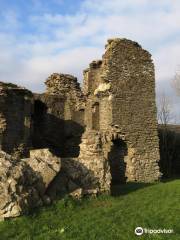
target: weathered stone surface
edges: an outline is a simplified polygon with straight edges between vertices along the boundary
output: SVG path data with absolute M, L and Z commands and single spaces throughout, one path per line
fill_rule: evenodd
M 33 208 L 40 206 L 44 203 L 46 204 L 50 202 L 50 198 L 46 194 L 46 190 L 49 185 L 54 178 L 60 170 L 60 159 L 54 156 L 46 149 L 31 151 L 31 157 L 27 159 L 19 160 L 15 159 L 10 155 L 0 150 L 0 177 L 1 175 L 0 184 L 0 218 L 3 219 L 4 218 L 15 217 L 27 212 Z
M 33 96 L 31 92 L 26 89 L 10 83 L 4 83 L 0 82 L 0 149 L 18 158 L 28 156 L 28 152 L 31 146 L 31 133 L 32 125 L 31 116 L 33 109 Z
M 125 139 L 118 137 L 118 133 L 112 134 L 113 137 L 105 136 L 107 144 L 102 145 L 102 151 L 106 152 L 110 162 L 112 163 L 111 167 L 116 169 L 110 169 L 115 173 L 117 168 L 119 168 L 119 175 L 121 175 L 120 171 L 124 170 L 124 178 L 128 181 L 146 181 L 148 182 L 158 180 L 161 176 L 158 165 L 159 157 L 159 141 L 157 131 L 156 109 L 155 98 L 155 89 L 154 66 L 150 54 L 137 43 L 126 39 L 121 39 L 117 38 L 108 40 L 105 53 L 101 61 L 93 61 L 84 73 L 84 93 L 87 97 L 85 115 L 85 123 L 87 131 L 97 130 L 101 136 L 112 125 L 119 126 L 125 135 Z M 87 146 L 81 145 L 80 157 L 84 151 L 83 157 L 86 165 L 88 165 L 85 154 Z M 91 153 L 93 159 L 93 150 L 92 148 Z M 117 160 L 119 158 L 119 165 Z
M 112 141 L 119 139 L 124 140 L 125 136 L 124 135 L 117 125 L 115 126 L 110 126 L 106 131 L 86 130 L 82 137 L 82 142 L 80 145 L 80 150 L 81 148 L 79 159 L 78 157 L 79 166 L 81 166 L 82 171 L 79 171 L 78 181 L 83 188 L 84 189 L 83 194 L 91 194 L 95 195 L 100 192 L 110 192 L 111 185 L 112 181 L 112 171 L 111 169 L 112 165 L 110 159 L 109 153 L 113 144 Z M 118 159 L 114 159 L 114 162 L 119 162 L 123 165 L 120 158 L 116 158 Z M 117 175 L 121 181 L 121 168 Z M 117 167 L 117 171 L 119 170 Z
M 155 97 L 155 85 L 154 66 L 150 54 L 137 43 L 126 39 L 109 39 L 102 60 L 93 61 L 84 72 L 84 79 L 82 91 L 76 77 L 71 75 L 54 73 L 46 80 L 47 91 L 42 94 L 33 94 L 26 90 L 10 84 L 0 84 L 0 146 L 2 150 L 12 154 L 17 159 L 27 157 L 30 149 L 48 148 L 62 158 L 62 167 L 60 173 L 56 175 L 59 165 L 56 165 L 56 157 L 51 157 L 46 150 L 38 150 L 30 153 L 31 157 L 22 162 L 39 175 L 43 184 L 38 184 L 38 194 L 44 195 L 47 187 L 49 193 L 55 197 L 58 193 L 63 194 L 67 193 L 76 196 L 87 194 L 97 194 L 101 192 L 110 192 L 111 185 L 127 181 L 150 182 L 158 180 L 161 176 L 158 165 L 159 157 L 159 147 L 157 129 Z M 52 158 L 53 167 L 48 160 Z M 47 204 L 50 200 L 45 197 Z
M 45 190 L 60 170 L 60 159 L 54 155 L 47 149 L 39 149 L 37 150 L 31 150 L 30 153 L 30 158 L 26 159 L 25 160 L 27 165 L 30 166 L 33 171 L 37 173 L 41 178 L 44 184 Z
M 53 73 L 46 81 L 45 83 L 47 87 L 47 94 L 54 95 L 61 95 L 66 97 L 70 99 L 71 105 L 74 104 L 74 106 L 77 110 L 83 107 L 84 107 L 84 96 L 81 90 L 79 82 L 78 83 L 77 78 L 71 75 L 67 74 L 63 74 Z
M 33 148 L 46 148 L 44 147 L 52 148 L 56 152 L 62 157 L 77 157 L 79 154 L 79 145 L 81 140 L 81 136 L 84 130 L 84 109 L 85 105 L 84 96 L 77 81 L 77 78 L 67 74 L 60 74 L 54 73 L 46 80 L 47 90 L 45 94 L 34 94 L 35 101 L 34 108 L 34 120 L 33 143 Z

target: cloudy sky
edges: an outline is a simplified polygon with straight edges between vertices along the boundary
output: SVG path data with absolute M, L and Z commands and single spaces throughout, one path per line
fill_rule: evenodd
M 172 91 L 169 83 L 180 66 L 180 0 L 27 0 L 0 0 L 0 81 L 13 82 L 26 87 L 37 92 L 42 92 L 44 89 L 44 80 L 53 72 L 61 72 L 75 74 L 82 82 L 82 70 L 86 68 L 91 60 L 101 58 L 106 40 L 113 37 L 125 37 L 139 42 L 143 47 L 151 52 L 156 68 L 157 92 L 165 91 L 172 95 Z

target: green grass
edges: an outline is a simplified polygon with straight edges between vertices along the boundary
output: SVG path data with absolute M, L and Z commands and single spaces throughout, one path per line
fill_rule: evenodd
M 57 239 L 78 240 L 122 240 L 145 239 L 166 239 L 171 240 L 176 239 L 180 239 L 180 180 L 174 180 L 169 182 L 150 185 L 150 184 L 135 184 L 130 183 L 123 186 L 119 186 L 116 190 L 117 196 L 112 196 L 102 195 L 96 198 L 90 198 L 79 201 L 75 201 L 67 198 L 58 201 L 51 206 L 42 208 L 31 215 L 5 221 L 0 223 L 0 240 L 12 239 L 13 240 L 53 240 Z M 139 237 L 134 234 L 134 229 L 138 226 L 153 229 L 164 228 L 173 229 L 175 233 L 173 234 L 147 234 Z

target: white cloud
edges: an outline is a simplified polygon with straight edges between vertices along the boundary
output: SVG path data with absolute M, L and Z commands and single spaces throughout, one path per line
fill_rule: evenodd
M 165 44 L 165 45 L 159 48 L 154 56 L 156 69 L 156 73 L 159 81 L 163 81 L 163 79 L 169 78 L 169 79 L 173 77 L 178 69 L 178 65 L 180 65 L 180 46 L 178 42 L 174 42 L 170 44 Z
M 179 48 L 180 33 L 179 29 L 180 23 L 180 0 L 115 0 L 111 1 L 107 0 L 87 0 L 82 2 L 81 7 L 73 14 L 55 14 L 49 10 L 36 15 L 28 15 L 24 23 L 18 20 L 18 14 L 10 10 L 4 19 L 4 28 L 0 30 L 0 79 L 17 83 L 25 86 L 35 91 L 41 91 L 43 88 L 43 81 L 53 72 L 62 72 L 74 74 L 80 79 L 82 79 L 82 70 L 87 67 L 89 62 L 102 56 L 106 39 L 116 36 L 129 38 L 138 42 L 145 48 L 151 52 L 155 61 L 158 92 L 162 87 L 170 89 L 169 81 L 173 76 L 177 67 L 180 62 L 180 46 Z M 34 1 L 34 6 L 36 10 L 42 8 L 42 1 Z M 62 0 L 53 0 L 58 2 L 62 5 Z M 24 32 L 23 27 L 31 30 Z M 172 94 L 171 90 L 168 91 Z
M 40 91 L 41 93 L 45 89 L 44 82 L 47 77 L 54 72 L 61 72 L 68 73 L 72 74 L 76 76 L 82 81 L 82 69 L 85 69 L 92 60 L 92 59 L 101 57 L 101 52 L 98 48 L 90 47 L 80 47 L 78 48 L 72 49 L 56 55 L 54 56 L 44 56 L 38 57 L 36 56 L 29 59 L 23 60 L 25 61 L 15 63 L 14 68 L 14 74 L 11 74 L 11 72 L 6 71 L 0 75 L 4 76 L 8 76 L 8 81 L 14 82 L 22 86 L 23 85 L 32 90 L 36 92 Z

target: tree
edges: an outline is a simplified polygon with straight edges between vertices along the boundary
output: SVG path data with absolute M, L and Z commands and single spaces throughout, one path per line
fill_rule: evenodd
M 158 122 L 164 126 L 165 127 L 173 120 L 172 107 L 172 103 L 169 97 L 163 92 L 164 93 L 160 93 L 158 99 Z
M 179 95 L 180 97 L 180 72 L 177 72 L 175 75 L 175 76 L 172 81 L 172 84 L 173 88 L 175 91 L 178 97 Z
M 170 177 L 172 174 L 172 162 L 174 157 L 175 149 L 176 137 L 172 131 L 170 129 L 168 125 L 174 120 L 172 109 L 172 103 L 169 97 L 163 92 L 164 93 L 159 94 L 158 101 L 158 121 L 160 124 L 159 130 L 160 144 L 160 153 L 161 157 L 160 166 L 161 170 L 163 173 L 164 177 Z

